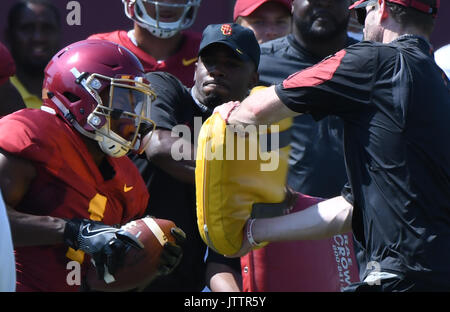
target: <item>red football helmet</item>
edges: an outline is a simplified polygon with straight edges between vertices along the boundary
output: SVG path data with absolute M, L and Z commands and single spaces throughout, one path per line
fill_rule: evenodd
M 98 40 L 84 40 L 72 44 L 58 52 L 51 60 L 45 69 L 45 76 L 43 86 L 44 110 L 51 108 L 76 128 L 82 134 L 98 142 L 103 152 L 112 157 L 122 157 L 130 150 L 141 153 L 144 149 L 142 142 L 145 135 L 156 126 L 150 118 L 150 103 L 156 96 L 145 79 L 143 66 L 135 55 L 122 46 L 108 41 Z M 120 133 L 125 125 L 130 134 L 125 137 Z M 120 132 L 111 125 L 116 125 L 121 120 Z

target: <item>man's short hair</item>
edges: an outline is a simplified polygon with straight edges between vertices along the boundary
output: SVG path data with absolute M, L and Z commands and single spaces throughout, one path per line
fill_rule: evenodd
M 435 17 L 431 14 L 427 14 L 416 9 L 410 7 L 406 7 L 402 5 L 394 3 L 395 2 L 386 1 L 386 4 L 389 9 L 393 19 L 398 23 L 406 27 L 413 27 L 419 28 L 430 34 L 433 30 L 435 22 Z M 437 0 L 420 0 L 420 2 L 428 4 L 432 7 L 438 7 Z

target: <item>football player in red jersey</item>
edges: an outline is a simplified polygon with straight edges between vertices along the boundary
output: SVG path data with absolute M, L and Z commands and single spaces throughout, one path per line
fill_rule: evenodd
M 94 260 L 100 278 L 107 272 L 112 274 L 120 265 L 126 252 L 131 248 L 140 248 L 135 236 L 112 225 L 124 224 L 143 215 L 147 205 L 148 191 L 137 169 L 125 154 L 129 151 L 138 151 L 144 147 L 141 138 L 155 127 L 153 121 L 147 118 L 147 110 L 154 94 L 143 77 L 143 67 L 137 58 L 126 49 L 115 43 L 99 40 L 85 40 L 70 45 L 56 54 L 47 66 L 43 85 L 44 103 L 41 109 L 26 109 L 10 114 L 0 120 L 0 184 L 8 210 L 16 253 L 18 291 L 77 291 L 81 286 L 68 280 L 68 263 L 75 260 L 82 263 L 86 253 Z M 173 243 L 164 249 L 170 261 L 161 263 L 161 272 L 166 273 L 180 260 L 181 248 Z M 178 228 L 173 228 L 182 238 L 183 234 Z
M 201 38 L 201 34 L 187 30 L 195 20 L 201 0 L 163 0 L 159 1 L 143 0 L 122 0 L 126 16 L 135 22 L 131 31 L 120 30 L 109 33 L 95 34 L 88 38 L 107 40 L 118 43 L 126 47 L 138 57 L 142 63 L 146 73 L 158 71 L 168 72 L 176 77 L 187 87 L 192 87 L 194 83 L 194 75 Z M 197 279 L 204 280 L 201 272 L 195 281 L 191 278 L 186 278 L 189 282 L 179 279 L 179 275 L 185 276 L 189 274 L 182 272 L 182 268 L 190 261 L 195 264 L 196 268 L 190 267 L 189 275 L 197 271 L 197 267 L 204 267 L 203 259 L 204 255 L 200 254 L 201 264 L 192 259 L 199 256 L 197 249 L 187 248 L 185 259 L 176 272 L 168 277 L 153 282 L 145 291 L 153 291 L 160 289 L 174 291 L 197 291 Z M 166 203 L 157 202 L 150 200 L 148 207 L 149 211 L 172 211 L 183 210 L 183 208 L 174 206 L 168 207 Z M 149 165 L 140 163 L 139 157 L 134 157 L 133 161 L 138 167 L 145 178 L 146 185 L 150 185 L 150 179 L 147 174 Z M 182 226 L 186 231 L 191 242 L 195 240 L 186 227 Z M 203 243 L 197 234 L 198 245 Z M 223 270 L 214 268 L 214 273 Z M 190 206 L 190 197 L 187 202 Z M 159 204 L 159 208 L 154 206 Z M 154 217 L 159 217 L 156 213 Z M 165 288 L 161 287 L 164 283 Z
M 146 72 L 162 71 L 171 73 L 179 79 L 187 86 L 192 86 L 196 60 L 201 34 L 187 30 L 195 20 L 201 0 L 163 0 L 159 1 L 141 0 L 122 0 L 126 16 L 134 21 L 134 27 L 131 31 L 120 30 L 108 33 L 94 34 L 88 39 L 103 39 L 118 43 L 126 47 L 138 57 L 142 63 Z

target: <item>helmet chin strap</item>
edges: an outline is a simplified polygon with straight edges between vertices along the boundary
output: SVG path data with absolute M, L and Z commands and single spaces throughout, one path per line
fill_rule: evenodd
M 82 127 L 79 124 L 70 112 L 59 99 L 55 96 L 53 96 L 50 100 L 54 103 L 63 114 L 64 118 L 70 122 L 74 127 L 74 128 L 82 134 L 94 140 L 98 141 L 103 139 L 103 138 L 95 133 L 94 133 L 87 131 Z

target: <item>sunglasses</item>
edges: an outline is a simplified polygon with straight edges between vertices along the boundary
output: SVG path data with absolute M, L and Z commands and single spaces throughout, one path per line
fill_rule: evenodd
M 377 1 L 375 0 L 368 0 L 366 6 L 359 8 L 355 9 L 357 20 L 360 24 L 364 26 L 365 25 L 365 21 L 367 14 L 366 7 L 368 6 L 372 6 L 376 5 Z
M 365 21 L 367 14 L 366 9 L 364 8 L 358 8 L 360 9 L 356 9 L 355 11 L 358 23 L 364 26 L 365 25 Z

